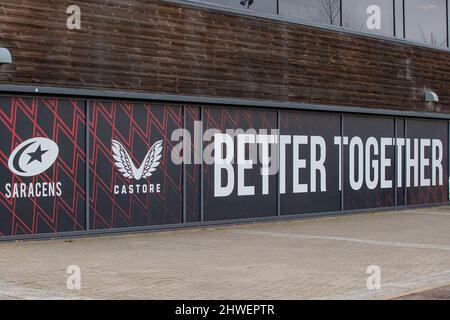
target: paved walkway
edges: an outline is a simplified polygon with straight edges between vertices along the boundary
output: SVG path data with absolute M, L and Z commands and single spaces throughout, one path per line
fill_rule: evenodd
M 184 299 L 355 299 L 391 298 L 450 284 L 450 207 L 435 208 L 282 222 L 175 231 L 66 240 L 0 243 L 0 298 L 49 299 L 67 298 Z M 68 265 L 78 265 L 81 270 L 81 290 L 69 290 L 66 286 Z M 381 271 L 381 290 L 367 290 L 367 267 L 371 265 L 378 265 Z
M 398 300 L 450 300 L 450 286 L 443 286 L 445 287 L 441 287 L 429 290 L 419 292 L 415 293 L 409 295 L 396 298 Z

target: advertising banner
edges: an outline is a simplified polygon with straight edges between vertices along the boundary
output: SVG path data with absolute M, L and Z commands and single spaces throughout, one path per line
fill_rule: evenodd
M 185 204 L 186 222 L 201 222 L 201 171 L 202 157 L 201 153 L 202 137 L 201 112 L 201 108 L 193 106 L 184 106 L 185 124 L 185 133 L 186 137 L 183 137 L 184 149 L 187 158 L 183 161 L 185 170 L 185 175 L 184 180 L 186 184 L 185 193 Z
M 2 174 L 0 176 L 0 236 L 11 236 L 44 233 L 55 233 L 85 230 L 85 170 L 86 166 L 85 143 L 85 102 L 81 101 L 50 98 L 18 98 L 0 97 L 0 166 Z
M 182 166 L 174 164 L 171 160 L 171 155 L 173 143 L 170 139 L 173 131 L 183 127 L 182 107 L 148 103 L 92 101 L 90 107 L 89 139 L 90 143 L 89 157 L 90 165 L 90 229 L 106 229 L 182 223 L 183 194 L 182 189 Z
M 218 220 L 279 215 L 294 215 L 311 213 L 391 207 L 407 204 L 442 203 L 448 201 L 448 122 L 436 120 L 399 119 L 387 116 L 349 115 L 300 111 L 281 111 L 270 116 L 270 111 L 256 110 L 241 110 L 221 108 L 205 108 L 206 130 L 216 129 L 215 133 L 209 132 L 215 142 L 207 144 L 207 148 L 212 146 L 215 154 L 211 166 L 206 169 L 205 211 L 208 217 Z M 279 117 L 279 130 L 274 130 L 274 121 Z
M 268 218 L 319 213 L 337 213 L 345 211 L 444 203 L 449 202 L 449 124 L 447 120 L 280 109 L 241 107 L 170 104 L 139 101 L 78 100 L 64 98 L 0 97 L 0 167 L 0 237 L 125 228 L 135 228 Z
M 238 219 L 256 217 L 275 216 L 277 211 L 277 174 L 267 175 L 262 175 L 262 163 L 250 155 L 258 154 L 263 145 L 267 146 L 266 158 L 274 154 L 268 146 L 270 141 L 266 139 L 273 135 L 272 130 L 277 129 L 277 112 L 268 110 L 260 110 L 240 108 L 227 108 L 211 107 L 204 109 L 204 141 L 205 145 L 204 156 L 204 161 L 209 162 L 204 164 L 204 217 L 205 221 Z
M 340 155 L 339 149 L 335 144 L 334 137 L 340 137 L 341 131 L 341 116 L 337 114 L 291 111 L 281 112 L 280 146 L 280 183 L 281 215 L 289 215 L 320 212 L 329 212 L 341 210 L 341 183 L 339 179 L 340 163 L 339 159 Z
M 346 116 L 344 118 L 344 127 L 342 140 L 344 157 L 344 210 L 349 210 L 369 208 L 389 207 L 395 206 L 394 175 L 396 165 L 394 156 L 395 154 L 395 141 L 394 118 L 388 117 Z
M 444 121 L 411 119 L 408 119 L 406 131 L 408 137 L 405 154 L 406 158 L 406 184 L 407 190 L 406 197 L 408 205 L 432 203 L 436 203 L 448 201 L 448 123 Z

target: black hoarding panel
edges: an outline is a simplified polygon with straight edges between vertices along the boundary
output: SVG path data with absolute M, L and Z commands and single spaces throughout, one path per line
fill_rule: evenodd
M 0 97 L 0 161 L 2 174 L 0 176 L 0 236 L 64 232 L 85 230 L 85 172 L 86 168 L 85 157 L 85 103 L 80 101 L 50 98 L 12 98 Z
M 409 205 L 448 202 L 448 182 L 449 121 L 381 116 L 359 115 L 293 110 L 276 110 L 241 107 L 186 106 L 139 102 L 109 101 L 82 101 L 52 98 L 17 98 L 0 97 L 0 165 L 3 173 L 0 177 L 0 237 L 86 230 L 86 157 L 89 157 L 89 227 L 93 230 L 201 222 L 203 213 L 204 222 L 314 213 L 321 213 Z M 86 105 L 89 113 L 89 138 L 86 137 Z M 89 141 L 89 156 L 85 153 Z
M 282 215 L 288 215 L 308 213 L 337 211 L 341 210 L 341 198 L 339 174 L 340 170 L 339 148 L 335 143 L 335 137 L 340 137 L 341 131 L 341 118 L 339 114 L 317 113 L 293 111 L 282 111 L 280 115 L 280 194 L 280 209 Z
M 448 123 L 445 121 L 407 119 L 407 139 L 405 143 L 406 170 L 407 204 L 413 204 L 438 203 L 448 201 Z
M 402 139 L 406 138 L 405 137 L 405 129 L 406 131 L 405 123 L 405 119 L 397 118 L 396 121 L 396 128 L 397 134 L 396 136 L 397 140 L 396 144 L 397 146 L 395 155 L 396 163 L 395 171 L 396 179 L 396 183 L 397 201 L 396 205 L 401 206 L 405 205 L 406 187 L 405 189 L 406 173 L 404 169 L 405 162 L 405 153 L 402 146 L 404 144 Z
M 201 153 L 202 135 L 202 128 L 200 120 L 201 114 L 201 110 L 199 107 L 189 106 L 185 106 L 185 125 L 188 135 L 188 139 L 186 139 L 186 143 L 190 143 L 188 147 L 184 149 L 187 158 L 185 161 L 186 200 L 185 198 L 186 210 L 186 222 L 199 222 L 201 219 L 201 165 L 202 157 Z
M 137 103 L 93 101 L 90 107 L 90 148 L 89 152 L 90 160 L 90 199 L 91 229 L 104 229 L 182 223 L 182 166 L 174 163 L 171 158 L 171 154 L 174 144 L 171 140 L 171 135 L 174 130 L 182 128 L 183 122 L 182 107 L 148 103 Z
M 387 207 L 395 206 L 395 181 L 394 177 L 395 167 L 395 141 L 394 118 L 385 117 L 351 116 L 345 115 L 344 120 L 343 149 L 344 155 L 344 210 Z
M 253 155 L 261 153 L 264 139 L 271 139 L 276 136 L 271 130 L 277 128 L 277 113 L 273 111 L 239 108 L 221 108 L 209 107 L 204 109 L 205 151 L 204 160 L 208 161 L 208 154 L 218 155 L 218 149 L 222 150 L 223 159 L 229 157 L 233 163 L 223 165 L 214 159 L 214 163 L 204 163 L 204 217 L 205 221 L 274 216 L 277 214 L 277 174 L 267 175 L 262 174 L 262 164 L 260 155 L 255 159 Z M 268 155 L 274 155 L 273 148 L 268 147 Z M 235 129 L 241 129 L 241 134 L 236 137 Z M 238 166 L 238 157 L 245 161 Z M 274 145 L 275 141 L 269 144 L 266 140 L 265 145 Z M 222 148 L 215 148 L 215 143 Z M 247 139 L 243 134 L 248 134 Z

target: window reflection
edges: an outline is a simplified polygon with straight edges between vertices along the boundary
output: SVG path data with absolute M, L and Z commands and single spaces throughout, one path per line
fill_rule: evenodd
M 393 9 L 394 5 L 393 0 L 342 0 L 342 12 L 343 26 L 356 30 L 378 34 L 393 36 L 394 34 L 394 11 Z
M 233 8 L 244 10 L 248 10 L 256 12 L 264 13 L 277 14 L 277 0 L 204 0 L 203 3 L 208 3 L 220 5 Z
M 280 0 L 279 9 L 281 15 L 319 23 L 336 25 L 340 25 L 340 0 Z
M 446 13 L 446 0 L 407 0 L 405 3 L 405 36 L 407 39 L 438 46 L 447 46 Z
M 258 13 L 264 13 L 297 19 L 301 21 L 332 25 L 341 25 L 346 28 L 360 31 L 388 36 L 395 36 L 422 43 L 444 47 L 448 46 L 447 39 L 447 4 L 448 0 L 187 0 L 215 5 L 225 8 L 233 8 Z

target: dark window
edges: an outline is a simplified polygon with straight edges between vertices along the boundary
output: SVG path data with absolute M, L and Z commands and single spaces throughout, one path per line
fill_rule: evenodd
M 337 25 L 340 25 L 340 0 L 280 0 L 280 15 L 287 17 L 291 17 L 318 23 Z
M 277 14 L 277 0 L 205 0 L 202 2 L 207 3 L 214 4 L 223 6 L 228 7 L 257 12 L 264 13 Z
M 356 30 L 378 34 L 394 36 L 394 5 L 393 0 L 342 0 L 342 14 L 343 26 Z
M 405 3 L 405 38 L 411 40 L 438 46 L 447 46 L 446 13 L 446 0 L 407 0 Z

